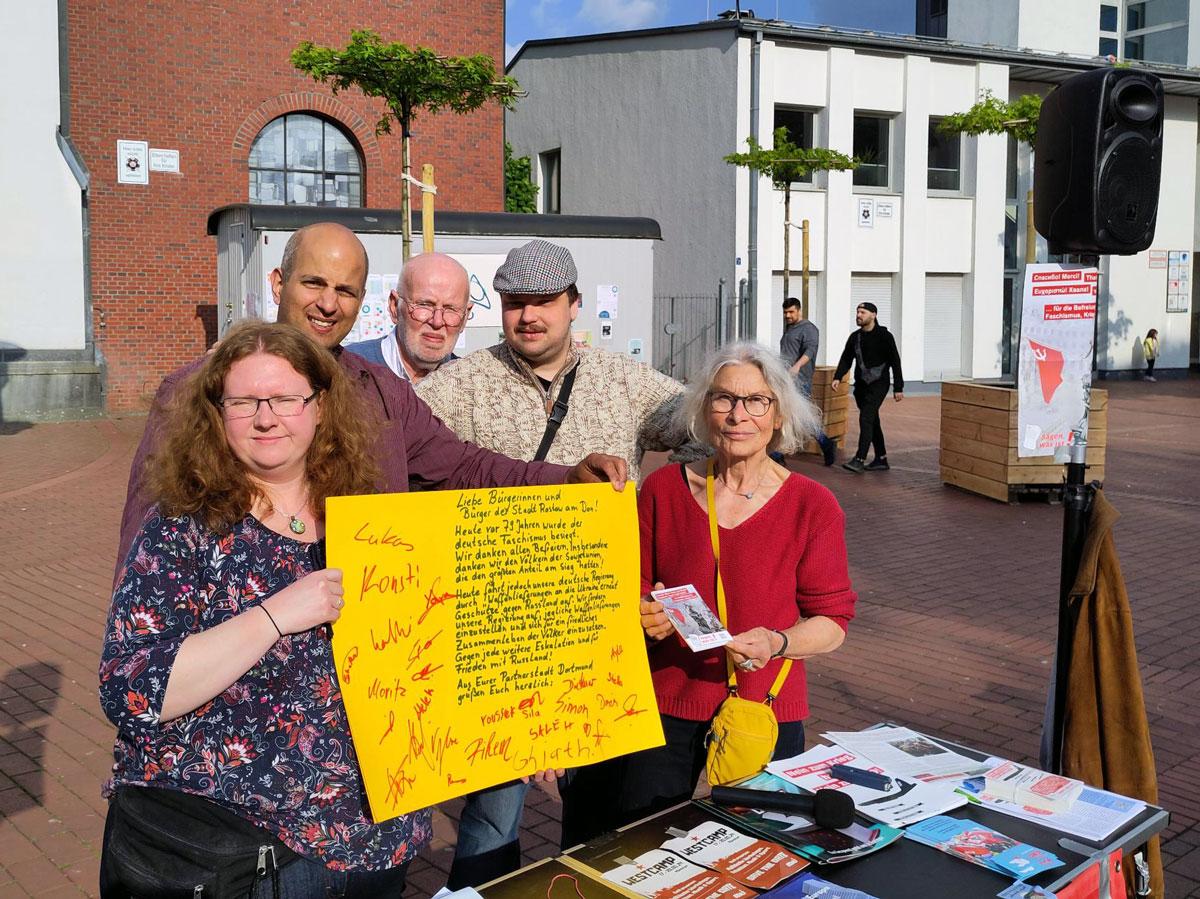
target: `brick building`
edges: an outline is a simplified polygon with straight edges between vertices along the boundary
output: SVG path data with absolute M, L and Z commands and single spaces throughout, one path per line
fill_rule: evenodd
M 198 354 L 216 337 L 216 248 L 204 229 L 208 212 L 227 203 L 258 202 L 398 207 L 402 197 L 400 136 L 373 133 L 384 104 L 350 91 L 337 95 L 291 68 L 288 55 L 302 40 L 342 47 L 353 29 L 372 28 L 388 39 L 430 47 L 449 55 L 485 53 L 501 62 L 504 50 L 503 0 L 438 3 L 427 0 L 345 0 L 332 4 L 271 0 L 185 4 L 137 0 L 59 0 L 59 4 L 7 4 L 0 25 L 24 56 L 13 71 L 25 71 L 35 95 L 3 100 L 0 122 L 27 127 L 35 161 L 0 183 L 4 204 L 19 213 L 0 225 L 0 239 L 28 250 L 26 257 L 0 261 L 0 275 L 40 302 L 0 308 L 0 386 L 4 418 L 95 410 L 121 411 L 145 407 L 163 375 Z M 419 116 L 414 122 L 413 165 L 436 164 L 440 210 L 500 211 L 503 207 L 502 111 L 487 108 L 468 115 Z M 118 141 L 146 142 L 144 149 L 178 150 L 178 173 L 154 169 L 171 163 L 170 155 L 134 151 L 133 176 L 148 175 L 146 184 L 118 182 Z

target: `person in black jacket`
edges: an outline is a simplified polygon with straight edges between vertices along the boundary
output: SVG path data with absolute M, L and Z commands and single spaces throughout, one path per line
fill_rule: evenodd
M 831 389 L 839 391 L 841 380 L 855 362 L 854 397 L 860 412 L 858 448 L 855 457 L 842 465 L 848 470 L 857 473 L 888 470 L 885 442 L 879 419 L 879 410 L 887 395 L 890 380 L 894 382 L 894 399 L 898 402 L 903 399 L 903 378 L 899 353 L 893 335 L 877 321 L 877 306 L 863 301 L 856 308 L 856 323 L 860 327 L 849 336 L 835 372 Z M 875 458 L 868 464 L 866 460 L 868 448 L 874 444 Z

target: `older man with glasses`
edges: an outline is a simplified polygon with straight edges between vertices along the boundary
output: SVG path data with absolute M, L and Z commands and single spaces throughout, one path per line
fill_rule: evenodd
M 349 344 L 344 348 L 374 363 L 385 365 L 398 376 L 415 383 L 443 364 L 456 358 L 453 349 L 470 315 L 469 275 L 460 263 L 445 254 L 429 253 L 413 257 L 405 264 L 400 277 L 398 289 L 389 294 L 389 310 L 396 327 L 386 337 Z

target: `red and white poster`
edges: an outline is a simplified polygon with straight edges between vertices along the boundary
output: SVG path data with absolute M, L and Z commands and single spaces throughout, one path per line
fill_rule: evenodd
M 1097 269 L 1074 265 L 1058 264 L 1027 264 L 1023 300 L 1018 383 L 1018 457 L 1052 456 L 1060 449 L 1086 444 L 1097 300 Z

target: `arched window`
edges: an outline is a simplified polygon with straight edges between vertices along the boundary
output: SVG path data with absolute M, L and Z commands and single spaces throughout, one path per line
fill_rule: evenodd
M 268 123 L 256 137 L 249 153 L 249 202 L 259 204 L 357 207 L 362 205 L 363 165 L 357 149 L 347 134 L 335 123 L 309 113 L 292 113 L 277 118 Z

